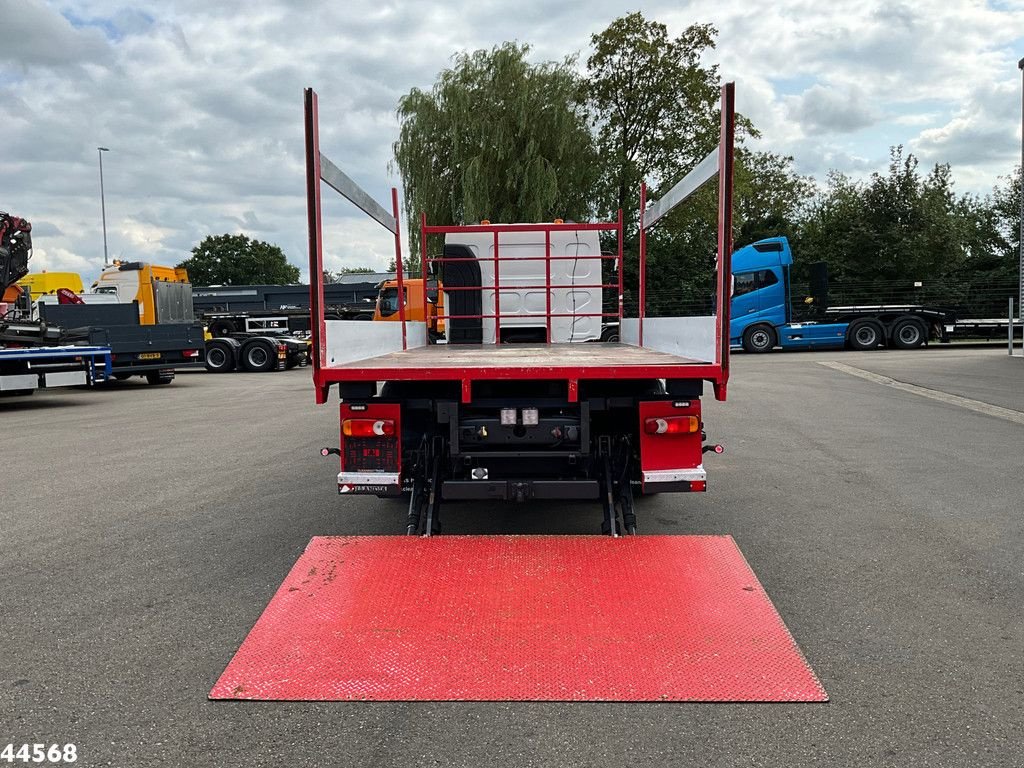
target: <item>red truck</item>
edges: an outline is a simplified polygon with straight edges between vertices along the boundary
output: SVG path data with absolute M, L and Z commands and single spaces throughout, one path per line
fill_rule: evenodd
M 343 495 L 409 496 L 408 534 L 438 534 L 442 502 L 456 500 L 594 499 L 603 504 L 603 534 L 636 533 L 635 494 L 706 491 L 703 453 L 722 449 L 707 443 L 700 402 L 707 381 L 718 400 L 725 400 L 729 371 L 729 316 L 734 118 L 734 87 L 723 86 L 720 144 L 661 199 L 648 205 L 641 185 L 637 317 L 624 313 L 623 216 L 612 222 L 430 225 L 421 217 L 422 271 L 443 287 L 443 302 L 425 295 L 417 304 L 436 303 L 446 328 L 443 339 L 427 332 L 426 323 L 406 317 L 410 288 L 426 292 L 428 280 L 404 284 L 397 189 L 392 190 L 389 212 L 320 152 L 316 93 L 305 90 L 305 126 L 312 331 L 312 369 L 317 404 L 327 403 L 333 387 L 338 395 L 340 447 L 321 449 L 322 456 L 339 456 L 338 491 Z M 380 323 L 324 319 L 322 181 L 387 229 L 394 237 L 399 322 Z M 696 317 L 646 317 L 646 234 L 672 209 L 713 178 L 718 180 L 718 233 L 714 315 Z M 602 342 L 602 326 L 618 321 L 620 342 Z M 600 233 L 617 240 L 615 253 L 601 252 Z M 601 297 L 614 290 L 618 305 L 610 312 Z

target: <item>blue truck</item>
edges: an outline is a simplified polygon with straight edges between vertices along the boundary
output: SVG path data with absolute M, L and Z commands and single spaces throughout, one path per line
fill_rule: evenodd
M 827 306 L 827 290 L 821 289 L 808 306 L 819 316 L 810 321 L 796 321 L 793 315 L 791 276 L 793 257 L 787 237 L 776 237 L 758 241 L 735 251 L 732 258 L 733 288 L 730 329 L 731 344 L 753 353 L 765 353 L 777 347 L 785 349 L 849 348 L 859 350 L 870 350 L 885 347 L 904 349 L 918 348 L 932 339 L 947 342 L 957 326 L 955 312 L 941 308 L 910 304 L 893 305 Z

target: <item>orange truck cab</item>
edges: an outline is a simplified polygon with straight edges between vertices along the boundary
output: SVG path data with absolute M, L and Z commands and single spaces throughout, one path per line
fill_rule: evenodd
M 402 281 L 405 294 L 405 320 L 426 322 L 429 330 L 433 335 L 440 336 L 444 334 L 444 296 L 443 287 L 435 280 L 429 280 L 427 286 L 427 302 L 424 308 L 423 278 L 410 278 Z M 398 280 L 388 280 L 381 283 L 374 312 L 373 321 L 400 321 L 398 298 Z
M 106 267 L 91 287 L 90 293 L 111 294 L 117 297 L 118 303 L 138 302 L 140 325 L 152 325 L 160 323 L 193 322 L 193 314 L 191 288 L 186 269 L 162 266 L 139 262 L 115 262 L 112 266 Z

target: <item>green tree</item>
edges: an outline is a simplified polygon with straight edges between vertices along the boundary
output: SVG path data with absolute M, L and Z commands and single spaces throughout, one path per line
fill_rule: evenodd
M 176 266 L 187 269 L 191 282 L 196 285 L 295 284 L 299 279 L 299 269 L 289 263 L 279 247 L 265 242 L 253 240 L 244 235 L 223 234 L 216 236 L 208 236 L 192 250 L 192 256 Z
M 629 222 L 636 220 L 636 191 L 642 179 L 666 190 L 705 156 L 718 142 L 719 114 L 716 107 L 719 97 L 719 78 L 717 66 L 702 67 L 700 58 L 715 46 L 716 29 L 710 24 L 693 24 L 675 38 L 670 38 L 666 27 L 635 12 L 614 20 L 604 31 L 591 37 L 592 52 L 587 61 L 587 93 L 597 133 L 597 144 L 602 162 L 602 215 L 611 216 L 621 207 Z M 740 117 L 738 124 L 749 132 L 751 125 Z
M 956 285 L 948 283 L 940 294 L 915 290 L 915 283 L 936 285 L 959 272 L 970 252 L 985 247 L 984 213 L 973 199 L 956 197 L 949 166 L 938 164 L 923 176 L 913 155 L 904 156 L 902 146 L 891 149 L 888 173 L 874 173 L 867 182 L 856 182 L 837 172 L 830 175 L 827 187 L 812 204 L 800 238 L 801 262 L 826 261 L 834 288 L 845 291 L 845 297 L 853 301 L 871 298 L 895 301 L 913 300 L 948 303 L 957 301 Z
M 419 216 L 425 213 L 429 223 L 441 225 L 479 221 L 543 221 L 555 218 L 582 219 L 591 215 L 596 171 L 593 141 L 587 124 L 584 88 L 569 59 L 559 63 L 529 64 L 529 45 L 506 43 L 493 49 L 457 55 L 453 67 L 442 71 L 429 92 L 414 88 L 399 101 L 400 136 L 394 146 L 395 162 L 402 176 L 405 213 L 409 222 L 411 253 L 419 253 Z
M 989 254 L 991 258 L 981 268 L 991 273 L 993 278 L 1004 280 L 1018 277 L 1020 266 L 1021 198 L 1021 170 L 1019 165 L 1010 176 L 1001 177 L 988 202 L 990 209 L 995 232 Z
M 626 225 L 626 305 L 636 311 L 638 186 L 643 179 L 648 182 L 650 200 L 663 195 L 718 144 L 720 82 L 717 68 L 701 66 L 701 58 L 715 46 L 716 29 L 709 24 L 694 24 L 672 39 L 664 25 L 647 19 L 637 11 L 615 20 L 602 32 L 591 37 L 592 51 L 587 61 L 587 90 L 601 161 L 599 213 L 612 218 L 621 207 Z M 700 191 L 661 222 L 648 236 L 647 311 L 652 314 L 704 313 L 710 310 L 717 238 L 717 188 L 713 184 Z M 738 151 L 735 180 L 735 226 L 741 239 L 787 233 L 795 229 L 795 217 L 810 191 L 809 181 L 792 172 L 792 159 L 766 153 Z M 737 115 L 737 138 L 757 135 L 749 120 Z
M 966 196 L 959 201 L 958 206 L 964 226 L 964 256 L 958 268 L 950 277 L 949 283 L 959 287 L 956 297 L 960 300 L 956 308 L 965 316 L 1000 317 L 1006 313 L 1008 296 L 1016 298 L 1019 289 L 1020 229 L 1020 171 L 1019 166 L 1012 175 L 1000 178 L 991 194 L 983 197 Z
M 734 238 L 738 247 L 768 237 L 785 236 L 796 243 L 799 239 L 801 222 L 816 190 L 813 179 L 796 173 L 793 167 L 794 158 L 767 152 L 753 152 L 742 147 L 737 153 L 734 174 Z

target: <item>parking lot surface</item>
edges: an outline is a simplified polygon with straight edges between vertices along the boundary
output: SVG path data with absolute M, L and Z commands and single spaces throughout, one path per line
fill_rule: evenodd
M 727 446 L 724 456 L 708 456 L 709 493 L 644 499 L 638 511 L 643 534 L 731 533 L 831 696 L 828 705 L 443 703 L 305 704 L 210 702 L 205 696 L 312 535 L 400 534 L 406 513 L 401 503 L 364 497 L 339 499 L 335 492 L 336 460 L 321 459 L 318 448 L 337 444 L 337 407 L 314 405 L 308 370 L 263 374 L 182 374 L 167 388 L 130 382 L 97 391 L 49 392 L 0 402 L 4 439 L 0 530 L 0 743 L 74 742 L 82 765 L 607 766 L 1021 766 L 1024 752 L 1024 425 L 871 382 L 818 363 L 834 360 L 912 384 L 1024 411 L 1024 359 L 1009 360 L 1004 350 L 950 348 L 909 352 L 736 355 L 728 403 L 704 402 L 709 439 Z M 445 531 L 453 533 L 597 533 L 601 515 L 593 504 L 451 505 L 445 509 Z

